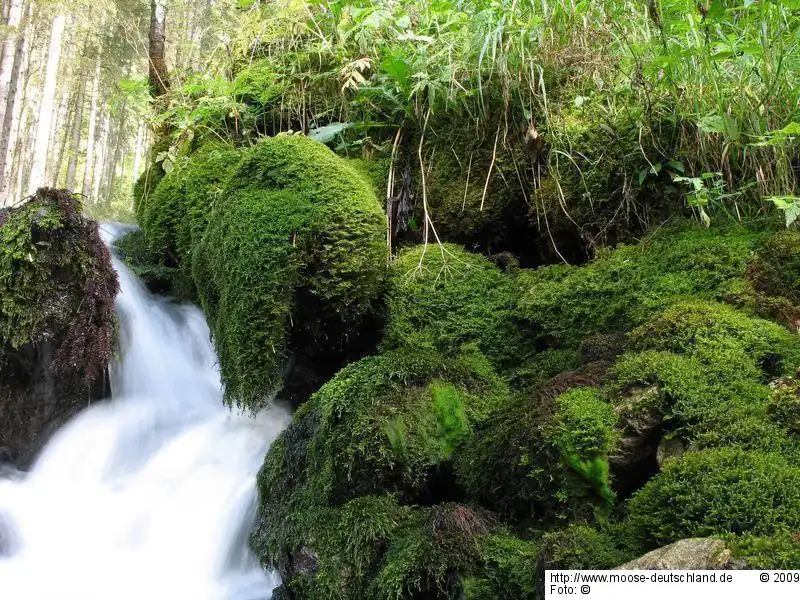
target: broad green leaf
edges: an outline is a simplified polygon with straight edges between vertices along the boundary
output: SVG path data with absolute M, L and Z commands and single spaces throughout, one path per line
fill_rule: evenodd
M 353 125 L 353 123 L 333 123 L 328 125 L 310 130 L 308 136 L 309 137 L 323 143 L 331 142 L 334 138 L 345 130 Z

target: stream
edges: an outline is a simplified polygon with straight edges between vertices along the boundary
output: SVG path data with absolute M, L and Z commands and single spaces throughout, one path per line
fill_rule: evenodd
M 274 407 L 253 417 L 232 412 L 224 406 L 216 358 L 201 311 L 151 294 L 125 266 L 115 259 L 122 290 L 116 302 L 120 325 L 120 355 L 111 367 L 112 399 L 89 406 L 53 436 L 29 473 L 0 473 L 0 599 L 11 600 L 268 600 L 280 579 L 263 571 L 246 545 L 256 512 L 255 478 L 269 445 L 289 422 L 288 414 Z M 108 244 L 125 231 L 120 226 L 104 225 L 104 238 Z

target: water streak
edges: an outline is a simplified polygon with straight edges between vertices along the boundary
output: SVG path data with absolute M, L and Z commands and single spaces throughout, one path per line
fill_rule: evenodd
M 89 407 L 53 436 L 29 474 L 0 473 L 0 599 L 7 600 L 267 600 L 278 583 L 277 576 L 264 573 L 246 546 L 256 508 L 255 476 L 269 444 L 288 423 L 288 415 L 275 408 L 252 417 L 230 412 L 223 405 L 216 359 L 202 313 L 192 306 L 179 306 L 150 294 L 124 265 L 115 263 L 123 288 L 118 300 L 121 356 L 112 369 L 113 400 Z M 121 233 L 119 228 L 106 226 L 107 240 Z

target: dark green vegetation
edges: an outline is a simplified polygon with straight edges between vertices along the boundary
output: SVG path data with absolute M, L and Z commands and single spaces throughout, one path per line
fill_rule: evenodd
M 10 461 L 24 468 L 53 431 L 86 404 L 86 400 L 105 396 L 107 383 L 105 370 L 111 354 L 114 323 L 113 310 L 118 284 L 107 249 L 101 240 L 96 222 L 82 218 L 80 200 L 66 191 L 42 189 L 28 201 L 15 208 L 0 210 L 0 423 L 0 462 Z
M 277 386 L 301 405 L 292 424 L 271 448 L 259 477 L 261 519 L 252 541 L 264 564 L 281 570 L 285 598 L 533 598 L 547 566 L 610 568 L 682 536 L 722 536 L 751 565 L 798 566 L 796 464 L 800 456 L 796 370 L 800 364 L 797 230 L 778 231 L 778 215 L 790 226 L 798 214 L 797 36 L 800 20 L 790 2 L 526 2 L 344 1 L 331 4 L 253 3 L 240 16 L 252 36 L 233 45 L 234 64 L 227 78 L 189 78 L 161 116 L 170 137 L 162 166 L 173 169 L 140 206 L 143 262 L 201 300 L 211 322 L 230 399 L 258 407 Z M 286 131 L 300 132 L 331 146 L 343 159 Z M 388 235 L 375 196 L 386 199 Z M 395 256 L 385 272 L 387 241 Z
M 535 598 L 543 568 L 612 568 L 650 550 L 687 537 L 724 536 L 737 555 L 751 565 L 797 566 L 798 542 L 789 535 L 800 527 L 797 420 L 798 384 L 792 377 L 800 363 L 800 338 L 780 324 L 760 317 L 760 299 L 775 292 L 756 283 L 754 266 L 770 261 L 779 235 L 738 227 L 708 229 L 679 222 L 637 244 L 606 251 L 586 266 L 502 270 L 485 259 L 450 245 L 403 250 L 390 268 L 386 332 L 380 354 L 347 366 L 301 407 L 289 429 L 273 444 L 260 475 L 261 520 L 252 542 L 265 564 L 280 569 L 290 598 Z M 453 521 L 454 531 L 435 527 L 435 518 Z M 774 279 L 791 276 L 778 267 Z

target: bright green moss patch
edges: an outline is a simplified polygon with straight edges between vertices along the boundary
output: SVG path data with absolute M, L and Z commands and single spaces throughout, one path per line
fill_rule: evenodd
M 800 338 L 775 323 L 752 317 L 732 307 L 715 302 L 699 301 L 683 301 L 669 307 L 632 332 L 630 337 L 634 347 L 668 351 L 676 353 L 705 357 L 705 362 L 719 362 L 725 354 L 742 354 L 749 358 L 770 377 L 794 372 L 800 364 Z
M 459 588 L 459 574 L 473 568 L 479 552 L 474 537 L 489 532 L 483 518 L 466 508 L 448 504 L 423 509 L 412 506 L 459 493 L 452 483 L 452 460 L 456 450 L 473 436 L 474 429 L 507 400 L 508 390 L 483 357 L 474 352 L 448 359 L 430 349 L 405 349 L 363 359 L 344 368 L 300 408 L 293 423 L 271 447 L 258 478 L 262 519 L 252 541 L 263 561 L 280 569 L 294 592 L 324 597 L 323 590 L 339 589 L 344 597 L 411 598 L 428 590 Z M 321 565 L 315 573 L 298 575 L 292 566 L 304 547 L 313 548 Z
M 750 301 L 744 275 L 759 238 L 757 233 L 736 229 L 725 231 L 687 228 L 681 231 L 660 232 L 636 246 L 620 246 L 614 250 L 602 251 L 596 260 L 583 267 L 551 266 L 525 272 L 519 276 L 522 293 L 519 310 L 539 339 L 551 345 L 577 346 L 582 340 L 596 333 L 627 330 L 645 321 L 653 312 L 689 297 L 745 303 Z
M 797 533 L 784 532 L 770 537 L 760 537 L 748 535 L 742 536 L 725 536 L 727 547 L 735 559 L 743 560 L 749 569 L 767 569 L 771 570 L 788 569 L 797 570 L 800 566 L 800 540 Z
M 800 470 L 786 462 L 780 455 L 750 452 L 734 449 L 719 449 L 686 454 L 682 459 L 668 461 L 661 472 L 628 502 L 629 520 L 644 547 L 652 548 L 690 537 L 703 537 L 728 533 L 770 536 L 785 530 L 793 531 L 800 527 Z
M 513 280 L 485 258 L 454 245 L 446 244 L 415 247 L 402 252 L 391 266 L 387 304 L 388 320 L 383 344 L 384 348 L 420 345 L 430 346 L 448 354 L 458 353 L 463 345 L 473 343 L 499 368 L 517 365 L 533 350 L 525 338 L 525 332 L 518 327 L 516 317 L 518 294 Z
M 241 157 L 240 151 L 221 145 L 207 145 L 189 156 L 180 158 L 155 190 L 149 200 L 141 218 L 141 225 L 147 233 L 147 242 L 150 249 L 175 263 L 179 262 L 190 272 L 191 249 L 201 240 L 216 201 L 222 200 L 222 188 Z
M 542 522 L 580 517 L 593 518 L 607 509 L 614 496 L 609 488 L 607 457 L 616 440 L 614 410 L 596 390 L 576 388 L 561 395 L 552 403 L 538 403 L 519 398 L 514 405 L 502 407 L 470 441 L 458 456 L 457 473 L 459 481 L 473 498 L 479 499 L 484 505 L 513 519 L 531 519 Z

